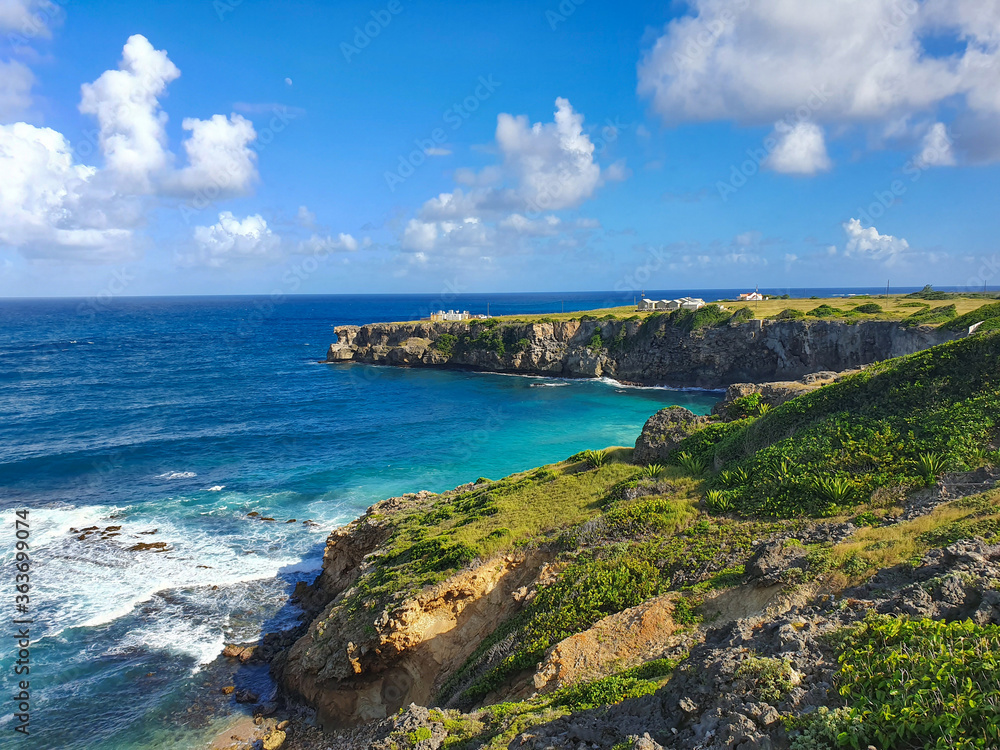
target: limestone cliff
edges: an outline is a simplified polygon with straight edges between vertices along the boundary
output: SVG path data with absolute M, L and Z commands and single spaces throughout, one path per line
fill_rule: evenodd
M 466 323 L 373 324 L 335 327 L 338 341 L 329 348 L 327 362 L 352 362 L 397 366 L 465 368 L 476 370 L 567 377 L 609 377 L 636 384 L 716 388 L 739 382 L 794 380 L 822 370 L 841 371 L 920 351 L 956 337 L 954 333 L 928 327 L 904 327 L 892 321 L 870 321 L 851 324 L 831 321 L 751 321 L 689 331 L 672 323 L 669 315 L 645 320 L 594 320 L 503 324 L 500 320 Z

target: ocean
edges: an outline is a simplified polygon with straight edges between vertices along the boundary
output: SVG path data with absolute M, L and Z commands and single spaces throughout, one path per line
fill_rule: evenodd
M 0 747 L 109 749 L 197 748 L 242 710 L 218 690 L 225 682 L 266 695 L 270 687 L 265 668 L 237 668 L 218 657 L 224 645 L 295 624 L 298 612 L 287 600 L 295 582 L 315 577 L 328 533 L 382 498 L 418 490 L 442 491 L 482 476 L 495 478 L 567 457 L 582 449 L 633 444 L 647 418 L 663 406 L 678 404 L 703 414 L 709 412 L 719 393 L 626 387 L 608 380 L 586 381 L 322 363 L 336 325 L 414 319 L 442 307 L 498 314 L 579 310 L 631 303 L 632 294 L 598 293 L 555 294 L 72 299 L 0 300 L 0 566 Z M 15 619 L 30 618 L 30 737 L 22 742 L 12 734 L 17 693 Z M 31 599 L 21 614 L 14 608 L 15 513 L 28 509 Z M 734 297 L 736 290 L 693 293 L 709 300 Z M 789 290 L 795 296 L 830 296 L 832 290 Z M 692 291 L 647 292 L 653 298 L 689 295 Z

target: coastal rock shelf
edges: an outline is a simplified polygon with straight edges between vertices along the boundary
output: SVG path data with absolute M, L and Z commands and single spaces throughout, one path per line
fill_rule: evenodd
M 792 380 L 822 370 L 843 371 L 926 349 L 957 337 L 953 332 L 927 327 L 904 327 L 893 321 L 868 321 L 851 324 L 832 321 L 786 321 L 754 320 L 691 331 L 672 325 L 669 315 L 645 320 L 625 320 L 504 323 L 496 319 L 470 323 L 388 323 L 335 327 L 337 341 L 328 350 L 327 361 L 333 363 L 353 362 L 391 366 L 463 368 L 481 371 L 589 378 L 606 376 L 630 383 L 682 387 L 717 388 L 735 383 Z

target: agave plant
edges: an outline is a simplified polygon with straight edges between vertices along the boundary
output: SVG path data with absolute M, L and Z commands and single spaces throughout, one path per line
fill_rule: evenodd
M 752 473 L 745 467 L 739 467 L 732 472 L 733 481 L 738 485 L 745 485 L 750 483 L 752 479 Z
M 848 479 L 843 477 L 822 477 L 814 480 L 814 486 L 819 495 L 830 503 L 837 506 L 847 503 L 851 500 L 855 493 L 856 489 L 854 483 Z
M 730 512 L 734 507 L 731 499 L 723 492 L 719 490 L 710 490 L 706 495 L 706 503 L 711 510 L 715 512 L 722 513 Z
M 660 476 L 664 472 L 665 468 L 662 464 L 656 463 L 651 463 L 643 468 L 640 472 L 642 476 L 650 478 L 655 478 Z
M 603 449 L 601 450 L 588 450 L 584 452 L 584 459 L 591 468 L 599 468 L 603 466 L 607 463 L 609 458 L 608 451 Z
M 734 475 L 732 471 L 728 470 L 723 470 L 717 475 L 716 481 L 718 485 L 728 488 L 734 486 Z
M 760 403 L 757 409 L 757 415 L 761 417 L 766 415 L 772 408 L 771 404 L 765 403 Z
M 787 458 L 782 457 L 778 462 L 771 465 L 770 472 L 773 479 L 779 483 L 784 482 L 789 478 L 791 470 L 791 466 Z
M 707 469 L 705 462 L 701 459 L 693 456 L 687 452 L 682 452 L 676 456 L 677 462 L 684 470 L 693 475 L 698 476 L 703 475 Z
M 947 461 L 946 457 L 938 453 L 927 452 L 920 455 L 917 460 L 917 469 L 918 473 L 924 480 L 925 484 L 929 487 L 935 484 L 939 476 L 945 472 L 947 465 Z

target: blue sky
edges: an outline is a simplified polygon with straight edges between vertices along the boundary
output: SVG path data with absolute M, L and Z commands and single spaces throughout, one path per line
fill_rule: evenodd
M 1000 149 L 1000 0 L 841 0 L 811 8 L 781 0 L 693 0 L 689 3 L 507 2 L 265 2 L 229 0 L 161 3 L 0 0 L 0 295 L 56 295 L 506 291 L 679 288 L 923 285 L 1000 286 L 997 202 Z

